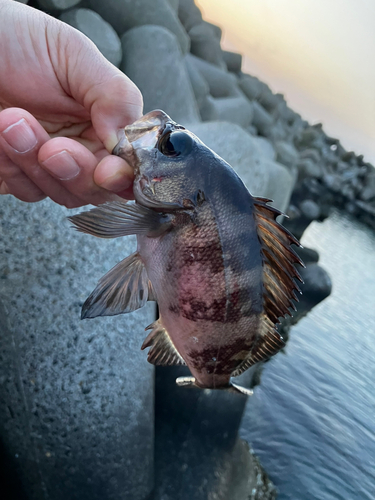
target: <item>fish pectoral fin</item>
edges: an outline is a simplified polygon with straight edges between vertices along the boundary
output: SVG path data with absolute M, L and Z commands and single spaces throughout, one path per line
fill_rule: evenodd
M 233 393 L 249 396 L 253 395 L 252 389 L 248 389 L 240 386 L 229 381 L 229 385 L 224 387 L 219 387 L 215 389 L 227 391 Z M 204 387 L 200 387 L 196 382 L 195 378 L 191 376 L 187 376 L 185 377 L 178 377 L 176 380 L 176 384 L 181 387 L 193 387 L 201 389 L 205 389 Z M 211 390 L 213 388 L 206 388 Z
M 107 203 L 86 212 L 69 217 L 68 218 L 75 226 L 78 231 L 90 234 L 97 237 L 106 238 L 115 238 L 130 235 L 144 234 L 150 237 L 155 237 L 159 236 L 172 227 L 172 222 L 173 216 L 166 214 L 156 212 L 148 208 L 133 202 L 126 203 L 126 202 L 117 201 Z
M 168 333 L 162 324 L 160 317 L 159 319 L 147 327 L 146 330 L 152 330 L 143 343 L 141 350 L 143 350 L 148 347 L 152 347 L 149 351 L 147 360 L 152 364 L 161 366 L 184 365 L 186 364 L 184 360 L 175 347 Z
M 285 346 L 283 339 L 275 328 L 271 320 L 265 315 L 262 316 L 258 338 L 255 343 L 249 354 L 238 367 L 237 369 L 232 372 L 231 376 L 236 377 L 242 374 L 249 368 L 259 362 L 267 360 Z
M 131 255 L 119 263 L 100 279 L 97 286 L 84 303 L 82 310 L 81 319 L 92 318 L 99 316 L 111 316 L 119 314 L 131 312 L 144 306 L 148 299 L 149 281 L 146 269 L 137 252 Z

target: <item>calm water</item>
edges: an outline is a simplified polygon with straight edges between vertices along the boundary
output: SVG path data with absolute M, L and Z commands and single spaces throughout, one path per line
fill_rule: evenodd
M 261 386 L 257 387 L 254 395 L 248 403 L 241 430 L 242 436 L 250 442 L 279 491 L 278 500 L 375 500 L 375 234 L 368 229 L 337 213 L 322 224 L 315 223 L 308 228 L 302 240 L 303 245 L 319 250 L 321 265 L 330 273 L 333 283 L 333 294 L 318 306 L 292 330 L 285 355 L 279 354 L 265 366 Z

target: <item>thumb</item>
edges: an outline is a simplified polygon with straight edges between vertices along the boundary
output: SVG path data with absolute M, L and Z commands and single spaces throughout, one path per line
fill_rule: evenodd
M 63 46 L 58 49 L 63 50 L 65 65 L 63 78 L 72 97 L 81 104 L 90 114 L 94 129 L 98 137 L 104 144 L 107 150 L 111 153 L 118 140 L 118 131 L 142 116 L 143 102 L 142 95 L 134 83 L 123 73 L 106 59 L 86 36 L 73 28 L 67 26 L 60 32 L 59 43 Z

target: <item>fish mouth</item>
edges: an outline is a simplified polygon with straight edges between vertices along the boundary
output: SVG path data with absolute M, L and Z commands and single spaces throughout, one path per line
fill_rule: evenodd
M 137 169 L 137 160 L 136 151 L 139 149 L 154 149 L 157 145 L 160 138 L 166 129 L 171 130 L 181 127 L 171 119 L 166 113 L 161 110 L 155 110 L 148 113 L 128 126 L 121 130 L 118 143 L 113 149 L 112 154 L 119 156 L 126 160 L 132 168 Z

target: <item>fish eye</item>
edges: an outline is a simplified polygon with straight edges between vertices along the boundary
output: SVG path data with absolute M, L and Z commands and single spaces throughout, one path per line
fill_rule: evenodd
M 175 157 L 188 154 L 192 150 L 193 144 L 193 140 L 191 136 L 184 132 L 180 131 L 176 131 L 171 133 L 166 134 L 160 138 L 157 146 L 159 150 L 163 155 L 171 157 Z

